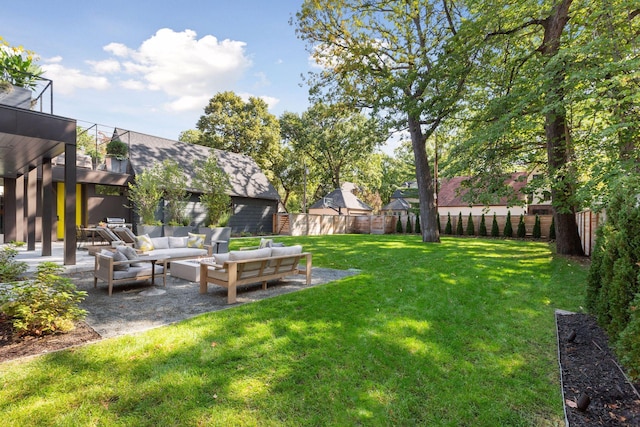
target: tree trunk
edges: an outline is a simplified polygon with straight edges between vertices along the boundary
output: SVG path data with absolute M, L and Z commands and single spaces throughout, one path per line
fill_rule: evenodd
M 566 117 L 566 111 L 564 107 L 564 86 L 565 73 L 563 64 L 554 64 L 552 60 L 559 51 L 562 32 L 569 19 L 568 10 L 573 0 L 562 0 L 553 10 L 551 15 L 544 22 L 544 40 L 540 50 L 547 59 L 548 70 L 551 74 L 551 81 L 546 94 L 547 113 L 545 115 L 545 131 L 548 161 L 548 172 L 552 183 L 551 192 L 554 209 L 557 253 L 568 255 L 584 255 L 575 215 L 575 171 L 572 165 L 572 143 Z
M 434 187 L 426 151 L 425 143 L 426 139 L 423 134 L 418 120 L 409 115 L 408 121 L 415 161 L 416 169 L 416 176 L 418 187 L 420 211 L 420 216 L 422 219 L 422 236 L 423 242 L 440 242 L 438 227 L 437 208 L 436 210 L 434 195 Z

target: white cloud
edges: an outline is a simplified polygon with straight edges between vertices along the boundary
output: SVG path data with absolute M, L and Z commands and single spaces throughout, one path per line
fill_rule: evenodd
M 254 94 L 244 92 L 242 93 L 237 93 L 237 94 L 244 102 L 248 102 L 250 97 L 251 98 L 257 98 L 261 99 L 267 104 L 269 109 L 271 109 L 275 107 L 280 101 L 280 99 L 273 97 L 264 95 L 262 96 L 258 96 Z
M 167 28 L 159 30 L 136 49 L 132 49 L 118 43 L 112 43 L 104 47 L 104 50 L 127 60 L 122 64 L 125 73 L 134 75 L 137 80 L 145 81 L 147 89 L 161 91 L 176 99 L 167 105 L 171 110 L 191 108 L 201 109 L 216 92 L 231 89 L 251 63 L 244 53 L 245 42 L 226 40 L 219 41 L 215 36 L 207 35 L 197 40 L 195 31 L 189 30 L 177 32 Z M 197 99 L 205 99 L 205 103 L 188 107 Z
M 126 89 L 132 90 L 141 91 L 145 89 L 145 83 L 138 80 L 130 79 L 129 79 L 120 82 L 120 86 Z
M 71 94 L 77 89 L 91 89 L 104 90 L 110 87 L 109 80 L 103 77 L 87 75 L 80 70 L 72 68 L 67 68 L 60 64 L 62 57 L 58 62 L 43 64 L 42 67 L 45 76 L 55 82 L 54 91 L 58 93 L 66 95 Z
M 210 99 L 210 95 L 202 95 L 198 96 L 183 96 L 169 103 L 165 104 L 165 109 L 169 111 L 177 112 L 188 111 L 203 109 L 208 103 Z
M 115 73 L 120 71 L 120 65 L 119 61 L 112 59 L 101 61 L 87 61 L 87 63 L 91 65 L 94 71 L 99 74 L 110 74 Z

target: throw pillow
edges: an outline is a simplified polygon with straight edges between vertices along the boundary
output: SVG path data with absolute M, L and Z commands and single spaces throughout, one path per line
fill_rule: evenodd
M 152 242 L 151 239 L 148 234 L 143 234 L 145 235 L 136 236 L 136 248 L 137 248 L 144 252 L 154 250 L 154 247 Z
M 204 234 L 200 234 L 188 233 L 187 247 L 192 248 L 200 248 L 200 249 L 204 248 L 204 242 L 206 235 Z
M 135 249 L 129 246 L 120 246 L 116 248 L 118 252 L 122 252 L 128 260 L 134 261 L 139 260 L 139 257 Z M 139 262 L 131 262 L 130 265 L 132 267 L 141 267 L 143 263 Z
M 295 246 L 283 247 L 275 247 L 271 249 L 271 256 L 279 256 L 294 255 L 302 253 L 302 246 L 300 245 L 293 245 Z
M 188 237 L 187 236 L 181 237 L 176 237 L 170 236 L 169 239 L 169 247 L 172 248 L 183 248 L 187 247 L 187 241 Z
M 273 243 L 273 241 L 274 240 L 270 239 L 261 238 L 260 244 L 259 245 L 259 249 L 267 248 L 268 247 L 272 247 Z
M 151 241 L 154 247 L 154 251 L 156 249 L 169 249 L 169 241 L 168 237 L 153 237 L 152 236 Z
M 118 262 L 122 261 L 126 261 L 128 260 L 126 256 L 121 252 L 117 251 L 113 253 L 113 257 L 114 261 Z M 127 263 L 125 264 L 118 264 L 114 265 L 114 271 L 125 271 L 129 270 L 130 265 Z

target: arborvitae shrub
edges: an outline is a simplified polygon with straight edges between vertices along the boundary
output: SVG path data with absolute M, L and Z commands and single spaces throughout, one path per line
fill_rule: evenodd
M 481 216 L 481 219 L 479 227 L 479 236 L 487 236 L 487 230 L 485 221 L 485 217 L 484 212 Z
M 532 233 L 533 238 L 539 239 L 540 237 L 541 239 L 541 228 L 540 219 L 538 215 L 535 216 L 535 221 Z
M 499 228 L 496 216 L 496 215 L 494 212 L 492 224 L 491 235 L 493 237 L 499 237 Z
M 556 239 L 555 226 L 555 217 L 552 217 L 552 221 L 550 226 L 549 235 L 549 240 L 554 240 Z
M 511 215 L 509 210 L 507 214 L 504 230 L 503 233 L 504 237 L 510 238 L 513 237 L 513 230 L 511 222 Z
M 450 235 L 452 234 L 452 226 L 450 213 L 448 213 L 447 216 L 447 223 L 445 227 L 445 234 Z
M 397 216 L 396 227 L 396 232 L 399 233 L 403 233 L 403 229 L 402 225 L 401 216 Z
M 473 214 L 469 213 L 466 230 L 466 234 L 470 236 L 474 236 L 475 234 L 475 228 L 472 215 Z
M 462 222 L 462 215 L 460 211 L 459 216 L 457 222 L 456 230 L 456 234 L 459 235 L 463 235 L 464 233 L 464 228 Z
M 587 283 L 586 304 L 587 308 L 593 311 L 601 326 L 607 330 L 610 340 L 617 351 L 620 359 L 635 379 L 640 378 L 640 268 L 637 263 L 640 258 L 640 202 L 637 191 L 640 187 L 640 176 L 626 176 L 612 187 L 611 196 L 607 209 L 607 222 L 598 231 Z
M 521 238 L 525 238 L 526 236 L 526 227 L 523 214 L 521 214 L 518 226 L 517 233 L 517 237 Z
M 421 234 L 420 216 L 418 214 L 416 217 L 415 229 L 415 233 L 420 234 Z
M 413 226 L 412 228 L 411 218 L 409 217 L 408 216 L 407 221 L 405 233 L 410 234 L 413 232 Z

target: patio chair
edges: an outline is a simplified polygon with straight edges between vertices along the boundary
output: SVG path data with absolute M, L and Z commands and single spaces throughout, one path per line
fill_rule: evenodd
M 129 244 L 117 236 L 110 228 L 100 226 L 95 228 L 99 236 L 111 246 L 123 245 L 132 246 L 132 243 Z
M 113 232 L 119 239 L 123 241 L 127 244 L 135 244 L 136 240 L 136 236 L 135 235 L 129 228 L 125 227 L 117 227 L 112 230 Z

